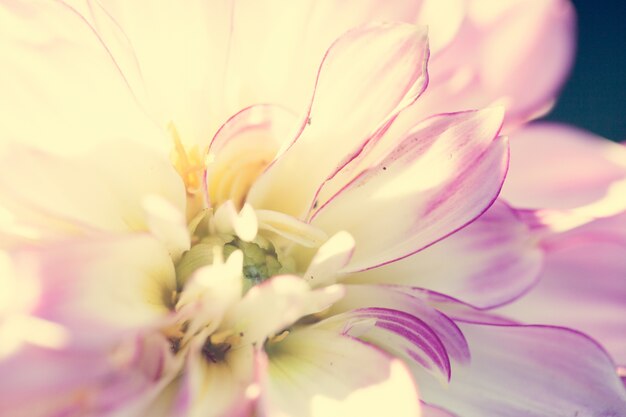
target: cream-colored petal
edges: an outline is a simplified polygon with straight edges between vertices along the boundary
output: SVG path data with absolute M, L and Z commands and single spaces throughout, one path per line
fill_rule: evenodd
M 282 341 L 274 345 L 269 351 L 269 363 L 260 401 L 261 414 L 274 417 L 339 417 L 346 416 L 377 417 L 384 415 L 415 417 L 421 414 L 415 385 L 408 371 L 400 361 L 390 358 L 375 348 L 357 340 L 331 332 L 309 328 L 295 331 Z

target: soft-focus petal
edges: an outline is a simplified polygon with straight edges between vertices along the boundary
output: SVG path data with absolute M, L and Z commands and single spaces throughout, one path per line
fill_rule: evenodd
M 487 212 L 466 227 L 431 246 L 407 258 L 376 268 L 350 275 L 343 282 L 356 283 L 382 283 L 406 285 L 420 287 L 443 293 L 467 302 L 475 306 L 483 308 L 501 304 L 521 295 L 535 283 L 542 265 L 542 251 L 536 242 L 536 238 L 525 224 L 519 220 L 513 211 L 502 202 L 496 202 Z
M 348 231 L 357 242 L 354 256 L 345 270 L 357 271 L 371 268 L 400 259 L 425 248 L 467 224 L 484 212 L 495 199 L 500 188 L 507 168 L 508 149 L 507 140 L 496 138 L 503 115 L 499 108 L 480 111 L 437 116 L 425 121 L 409 132 L 391 153 L 373 166 L 363 172 L 316 212 L 312 220 L 313 224 L 327 231 L 341 229 Z
M 111 339 L 112 335 L 153 328 L 161 323 L 168 317 L 172 296 L 176 288 L 173 264 L 167 252 L 151 236 L 137 235 L 135 236 L 111 237 L 97 239 L 64 241 L 42 247 L 22 248 L 11 253 L 16 271 L 23 274 L 33 274 L 40 282 L 41 288 L 39 301 L 32 314 L 60 324 L 71 330 L 72 341 L 93 345 Z
M 617 416 L 626 413 L 626 392 L 608 355 L 592 340 L 574 331 L 558 328 L 535 326 L 497 326 L 477 324 L 462 324 L 461 328 L 471 348 L 472 359 L 469 365 L 457 369 L 448 387 L 444 388 L 426 381 L 417 380 L 423 400 L 427 403 L 441 406 L 462 417 L 482 417 L 489 415 L 504 417 L 550 417 L 591 416 Z
M 507 107 L 509 120 L 517 117 L 532 116 L 538 111 L 544 110 L 560 89 L 572 64 L 575 45 L 574 22 L 574 10 L 569 1 L 555 0 L 514 1 L 505 13 L 489 21 L 478 22 L 479 16 L 488 13 L 494 1 L 475 0 L 471 6 L 482 11 L 474 14 L 474 23 L 478 25 L 484 24 L 490 26 L 488 38 L 484 42 L 480 59 L 480 69 L 481 87 L 490 92 L 497 91 Z
M 217 128 L 235 109 L 225 112 L 223 87 L 231 27 L 231 1 L 225 0 L 208 2 L 200 0 L 188 1 L 183 8 L 176 2 L 161 0 L 142 4 L 116 0 L 103 0 L 101 5 L 111 17 L 112 22 L 100 20 L 100 31 L 111 30 L 103 26 L 118 25 L 120 30 L 131 45 L 136 57 L 147 95 L 147 107 L 157 120 L 158 125 L 164 129 L 170 122 L 175 125 L 184 143 L 206 145 Z
M 113 349 L 109 346 L 100 346 L 94 350 L 88 350 L 72 348 L 63 350 L 39 348 L 28 346 L 7 360 L 0 362 L 0 371 L 5 377 L 0 382 L 0 414 L 20 417 L 43 417 L 67 415 L 108 415 L 111 411 L 126 407 L 128 403 L 138 401 L 155 387 L 165 374 L 178 372 L 169 357 L 169 343 L 163 338 L 158 336 L 139 340 L 130 339 Z
M 619 364 L 626 364 L 626 275 L 626 241 L 621 243 L 602 240 L 601 236 L 589 236 L 584 240 L 574 237 L 570 241 L 570 245 L 550 251 L 546 254 L 546 263 L 539 284 L 521 299 L 497 311 L 503 314 L 526 323 L 551 324 L 569 327 L 584 331 L 603 344 Z
M 112 142 L 95 148 L 81 157 L 65 158 L 17 145 L 8 148 L 1 154 L 0 173 L 0 204 L 10 211 L 18 224 L 36 227 L 44 237 L 102 231 L 113 232 L 146 231 L 157 213 L 149 214 L 150 209 L 145 206 L 146 198 L 152 196 L 165 200 L 170 209 L 185 214 L 185 194 L 180 178 L 167 160 L 148 148 L 130 143 Z M 169 222 L 178 238 L 174 250 L 186 249 L 185 237 L 180 241 L 180 229 Z
M 599 216 L 613 214 L 626 208 L 626 148 L 575 128 L 551 123 L 539 123 L 528 126 L 510 137 L 511 157 L 510 167 L 501 195 L 515 207 L 528 208 L 574 209 L 583 214 Z
M 442 408 L 426 404 L 423 403 L 421 407 L 422 415 L 424 417 L 459 417 Z
M 428 50 L 424 30 L 408 24 L 385 24 L 364 26 L 350 31 L 341 37 L 330 47 L 320 67 L 313 100 L 303 129 L 295 142 L 268 169 L 252 187 L 248 200 L 254 207 L 277 210 L 302 218 L 313 201 L 314 193 L 323 181 L 355 155 L 374 131 L 383 125 L 393 113 L 414 101 L 425 87 Z M 293 177 L 294 171 L 307 172 L 306 176 Z
M 420 415 L 416 389 L 409 373 L 399 360 L 391 359 L 380 351 L 355 339 L 319 329 L 303 329 L 295 331 L 282 341 L 269 348 L 269 360 L 266 379 L 263 383 L 260 401 L 260 415 L 275 417 L 314 417 L 347 416 L 378 417 L 387 413 L 399 417 L 414 417 Z
M 250 346 L 229 350 L 224 361 L 215 363 L 203 356 L 201 346 L 197 346 L 197 350 L 190 355 L 185 374 L 182 379 L 181 393 L 185 395 L 177 400 L 185 411 L 179 410 L 187 417 L 249 417 L 252 406 L 251 398 L 246 398 L 246 391 L 249 386 L 254 383 L 255 373 L 255 356 L 253 350 Z
M 432 76 L 431 88 L 413 110 L 419 114 L 430 114 L 445 111 L 453 111 L 499 104 L 506 106 L 506 125 L 511 127 L 543 113 L 549 109 L 573 62 L 575 19 L 573 8 L 569 1 L 559 0 L 501 1 L 485 0 L 470 0 L 468 4 L 464 24 L 450 45 L 438 54 L 434 55 L 430 69 Z
M 226 111 L 234 112 L 240 108 L 259 103 L 276 103 L 293 110 L 299 110 L 306 106 L 314 86 L 317 71 L 326 51 L 336 39 L 352 28 L 374 21 L 381 22 L 402 22 L 413 23 L 422 2 L 413 0 L 399 0 L 392 2 L 381 2 L 377 0 L 353 0 L 338 2 L 331 0 L 306 0 L 295 2 L 285 2 L 281 0 L 265 0 L 261 1 L 225 1 L 229 6 L 225 20 L 230 20 L 228 39 L 228 56 L 223 85 L 217 84 L 224 92 L 224 98 L 217 103 Z M 223 34 L 212 29 L 212 33 L 223 38 Z
M 164 151 L 169 143 L 134 97 L 127 80 L 94 28 L 73 9 L 62 2 L 23 1 L 7 1 L 0 6 L 0 65 L 2 72 L 0 79 L 0 123 L 3 127 L 2 143 L 9 141 L 18 141 L 59 153 L 76 153 L 83 151 L 104 140 L 117 139 L 140 141 Z

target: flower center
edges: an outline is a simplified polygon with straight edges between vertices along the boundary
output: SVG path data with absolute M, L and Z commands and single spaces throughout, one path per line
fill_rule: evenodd
M 244 256 L 243 265 L 243 275 L 246 280 L 244 284 L 244 291 L 255 285 L 260 283 L 266 279 L 276 275 L 294 272 L 295 268 L 293 260 L 287 257 L 279 257 L 273 244 L 267 240 L 259 236 L 255 242 L 245 242 L 236 238 L 224 246 L 224 256 L 227 257 L 234 251 L 238 249 L 242 251 Z

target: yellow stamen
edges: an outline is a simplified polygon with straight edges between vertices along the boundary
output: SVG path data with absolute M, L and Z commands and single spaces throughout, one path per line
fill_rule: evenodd
M 282 341 L 288 336 L 290 332 L 287 330 L 286 330 L 281 333 L 272 337 L 269 339 L 269 343 L 272 344 L 278 343 Z
M 188 150 L 183 145 L 178 132 L 174 124 L 170 121 L 168 128 L 174 142 L 174 150 L 172 151 L 171 160 L 175 168 L 183 180 L 188 194 L 194 194 L 198 192 L 202 183 L 202 174 L 205 168 L 205 164 L 200 151 L 196 144 Z

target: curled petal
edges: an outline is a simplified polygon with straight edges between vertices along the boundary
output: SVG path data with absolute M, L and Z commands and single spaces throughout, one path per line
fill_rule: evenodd
M 332 321 L 340 320 L 346 323 L 342 330 L 343 334 L 354 336 L 384 349 L 396 357 L 402 358 L 409 363 L 414 362 L 413 367 L 421 367 L 437 376 L 442 376 L 444 380 L 449 380 L 451 373 L 450 361 L 445 347 L 437 335 L 426 323 L 415 316 L 398 310 L 376 307 L 369 307 L 351 311 L 341 316 L 337 316 L 330 319 Z
M 469 360 L 469 353 L 467 343 L 456 325 L 446 316 L 423 300 L 405 291 L 401 287 L 378 285 L 344 285 L 346 295 L 332 306 L 328 312 L 329 318 L 321 322 L 319 326 L 337 329 L 356 337 L 363 337 L 384 348 L 410 358 L 412 372 L 421 377 L 427 377 L 425 371 L 429 371 L 446 379 L 450 377 L 451 367 L 450 359 L 462 364 Z
M 207 203 L 211 206 L 218 207 L 228 200 L 232 200 L 237 207 L 241 207 L 252 184 L 268 165 L 272 162 L 283 145 L 293 137 L 299 127 L 298 119 L 288 111 L 278 106 L 272 105 L 255 105 L 239 111 L 223 124 L 213 138 L 209 147 L 204 182 Z

